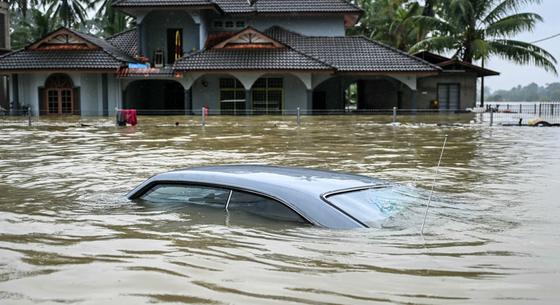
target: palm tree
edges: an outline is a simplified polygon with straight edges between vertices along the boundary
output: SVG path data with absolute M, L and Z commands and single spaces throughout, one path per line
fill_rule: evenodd
M 22 11 L 16 11 L 13 15 L 13 25 L 11 35 L 12 46 L 15 50 L 21 48 L 43 37 L 60 26 L 59 19 L 51 17 L 51 11 L 43 12 L 32 7 L 25 18 Z
M 533 44 L 510 38 L 525 31 L 532 31 L 537 23 L 543 20 L 540 15 L 533 13 L 522 13 L 518 11 L 524 4 L 541 2 L 541 0 L 450 0 L 443 5 L 435 16 L 417 16 L 413 18 L 421 28 L 432 28 L 431 33 L 424 39 L 415 44 L 410 51 L 415 52 L 424 50 L 440 52 L 453 52 L 453 57 L 471 63 L 475 60 L 485 60 L 492 56 L 497 56 L 518 64 L 532 64 L 557 74 L 556 65 L 557 61 L 549 52 Z
M 407 0 L 379 0 L 375 1 L 367 0 L 360 0 L 356 2 L 365 12 L 357 26 L 352 30 L 352 34 L 360 34 L 372 39 L 382 42 L 402 50 L 406 51 L 417 42 L 420 34 L 416 25 L 415 25 L 413 17 L 420 15 L 422 10 L 418 2 Z
M 35 0 L 8 0 L 9 7 L 14 11 L 18 10 L 17 11 L 21 12 L 22 16 L 25 17 L 27 16 L 27 11 L 31 8 L 38 4 L 39 1 Z
M 90 5 L 88 0 L 43 0 L 49 11 L 52 11 L 52 16 L 57 16 L 61 20 L 63 25 L 67 27 L 71 27 L 76 25 L 78 23 L 85 24 L 87 21 L 87 10 Z
M 120 12 L 114 9 L 111 5 L 112 0 L 92 0 L 88 8 L 89 9 L 96 9 L 96 22 L 100 27 L 102 31 L 102 35 L 109 36 L 121 32 L 125 30 L 130 26 L 131 18 Z

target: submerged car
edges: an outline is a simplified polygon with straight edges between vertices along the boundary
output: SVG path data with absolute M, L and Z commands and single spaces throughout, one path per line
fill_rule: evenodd
M 141 200 L 153 203 L 176 203 L 192 206 L 222 209 L 227 212 L 236 210 L 276 220 L 306 223 L 321 227 L 341 229 L 376 227 L 391 215 L 399 195 L 395 187 L 380 180 L 364 176 L 312 169 L 249 165 L 199 167 L 154 175 L 126 195 L 131 200 Z

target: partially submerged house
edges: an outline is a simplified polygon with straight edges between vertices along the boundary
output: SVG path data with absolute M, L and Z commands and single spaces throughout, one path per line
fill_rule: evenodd
M 470 70 L 451 74 L 439 63 L 413 56 L 366 38 L 345 36 L 346 30 L 357 23 L 362 13 L 359 8 L 344 0 L 116 0 L 112 6 L 135 18 L 137 27 L 106 39 L 64 28 L 58 30 L 24 48 L 0 57 L 0 72 L 10 78 L 10 97 L 13 107 L 30 106 L 34 114 L 48 115 L 53 114 L 112 115 L 117 108 L 136 108 L 140 113 L 163 114 L 183 114 L 200 113 L 203 106 L 207 106 L 213 114 L 279 114 L 294 113 L 298 107 L 304 113 L 343 112 L 346 106 L 345 91 L 354 83 L 357 87 L 357 110 L 388 109 L 395 107 L 403 109 L 433 108 L 432 100 L 440 99 L 445 84 L 459 84 L 459 102 L 453 100 L 453 86 L 448 86 L 447 109 L 462 109 L 475 106 L 476 77 L 472 80 Z M 461 74 L 470 79 L 463 83 Z

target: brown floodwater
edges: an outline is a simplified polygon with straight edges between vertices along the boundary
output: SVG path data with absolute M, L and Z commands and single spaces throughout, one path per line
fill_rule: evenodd
M 399 125 L 391 126 L 389 116 L 338 116 L 304 117 L 300 128 L 293 117 L 210 117 L 207 127 L 201 128 L 198 117 L 141 117 L 138 127 L 116 128 L 111 118 L 67 118 L 41 119 L 28 128 L 24 118 L 0 118 L 0 304 L 141 304 L 145 303 L 210 304 L 557 304 L 560 292 L 560 128 L 496 127 L 469 123 L 473 116 L 402 116 Z M 417 194 L 380 228 L 341 231 L 258 221 L 230 221 L 223 215 L 208 217 L 181 209 L 143 205 L 125 200 L 124 194 L 151 175 L 168 170 L 202 165 L 247 163 L 322 168 L 368 175 L 418 189 Z M 450 135 L 423 238 L 419 232 L 444 134 Z

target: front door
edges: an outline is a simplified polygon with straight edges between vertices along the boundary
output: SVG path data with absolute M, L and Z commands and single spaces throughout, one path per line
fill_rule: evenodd
M 73 114 L 73 93 L 71 89 L 63 89 L 57 88 L 59 89 L 49 89 L 46 91 L 47 111 L 48 114 Z

